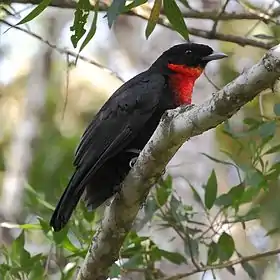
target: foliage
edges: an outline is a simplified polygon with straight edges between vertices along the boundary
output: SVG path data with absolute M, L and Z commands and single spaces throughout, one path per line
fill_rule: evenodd
M 190 185 L 195 201 L 200 205 L 201 213 L 191 206 L 185 204 L 172 188 L 172 178 L 169 176 L 159 181 L 152 195 L 150 195 L 142 210 L 144 214 L 143 219 L 134 226 L 138 230 L 148 223 L 156 220 L 161 229 L 172 228 L 185 245 L 181 251 L 171 252 L 159 247 L 156 243 L 147 236 L 142 236 L 133 231 L 127 236 L 120 253 L 120 260 L 111 267 L 110 276 L 113 277 L 133 271 L 141 271 L 146 275 L 146 279 L 160 279 L 164 273 L 157 268 L 156 263 L 164 259 L 177 265 L 182 264 L 192 265 L 196 268 L 213 267 L 224 264 L 228 271 L 235 275 L 235 268 L 226 264 L 230 259 L 243 258 L 237 250 L 230 229 L 236 224 L 241 222 L 245 228 L 247 222 L 259 218 L 259 207 L 254 206 L 246 213 L 241 214 L 239 210 L 242 205 L 252 201 L 263 191 L 267 191 L 270 185 L 277 181 L 280 173 L 279 162 L 277 161 L 270 165 L 264 158 L 268 155 L 280 152 L 280 144 L 269 146 L 273 139 L 275 132 L 275 126 L 279 127 L 279 120 L 278 103 L 275 107 L 276 117 L 263 120 L 245 118 L 244 123 L 246 129 L 241 133 L 234 133 L 228 124 L 224 124 L 224 133 L 240 144 L 240 154 L 245 150 L 250 151 L 250 162 L 246 165 L 239 165 L 227 154 L 231 161 L 221 160 L 205 155 L 210 159 L 220 164 L 235 166 L 240 178 L 240 183 L 230 188 L 228 192 L 218 195 L 216 172 L 212 171 L 207 182 L 201 189 L 205 194 L 203 199 L 195 188 Z M 54 208 L 39 195 L 34 196 L 32 190 L 28 195 L 31 203 L 30 207 L 43 208 L 47 214 L 37 218 L 37 222 L 23 225 L 13 225 L 20 229 L 20 233 L 10 248 L 2 247 L 1 252 L 4 260 L 0 268 L 1 279 L 41 279 L 47 274 L 57 272 L 61 273 L 61 279 L 71 279 L 77 266 L 82 260 L 91 241 L 92 231 L 92 224 L 98 223 L 94 213 L 88 213 L 83 205 L 79 207 L 69 225 L 59 233 L 52 232 L 48 225 L 49 209 Z M 48 244 L 47 253 L 30 254 L 26 245 L 27 236 L 31 238 L 43 238 Z M 256 275 L 254 268 L 249 262 L 241 261 L 241 265 L 251 278 L 255 279 Z M 203 264 L 201 252 L 208 251 L 207 258 Z M 241 142 L 244 137 L 249 137 L 250 141 Z M 273 234 L 277 230 L 272 230 L 267 234 Z M 211 213 L 214 209 L 215 213 L 214 218 Z M 240 176 L 242 170 L 244 175 Z M 201 219 L 204 215 L 205 219 Z
M 74 47 L 76 48 L 79 42 L 86 33 L 86 24 L 89 19 L 89 15 L 92 10 L 94 11 L 94 17 L 87 35 L 82 44 L 79 50 L 80 51 L 86 46 L 93 37 L 95 33 L 99 7 L 99 0 L 95 1 L 94 7 L 88 0 L 79 0 L 74 15 L 74 21 L 70 29 L 74 33 L 71 37 L 71 41 Z M 151 14 L 148 21 L 145 33 L 147 38 L 151 35 L 159 19 L 161 6 L 163 8 L 170 23 L 173 27 L 184 39 L 188 39 L 188 30 L 181 12 L 175 0 L 162 0 L 156 0 L 154 3 Z M 135 0 L 126 5 L 126 0 L 113 0 L 110 6 L 108 6 L 107 13 L 108 26 L 111 28 L 118 15 L 128 12 L 134 8 L 144 4 L 148 1 L 146 0 Z M 18 25 L 26 23 L 32 20 L 41 14 L 50 3 L 50 0 L 44 0 L 19 22 Z

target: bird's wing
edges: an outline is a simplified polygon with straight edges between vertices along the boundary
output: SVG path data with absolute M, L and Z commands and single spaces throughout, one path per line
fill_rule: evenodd
M 76 151 L 74 163 L 76 169 L 59 201 L 51 219 L 50 223 L 54 230 L 59 230 L 66 224 L 85 189 L 90 177 L 109 159 L 124 149 L 129 142 L 132 141 L 139 131 L 144 128 L 145 124 L 152 115 L 158 104 L 163 90 L 166 84 L 165 79 L 162 75 L 154 73 L 144 72 L 131 80 L 116 91 L 104 105 L 90 124 L 83 135 Z
M 152 74 L 146 75 L 145 71 L 144 73 L 131 80 L 128 84 L 116 91 L 114 95 L 108 100 L 91 123 L 85 132 L 77 149 L 74 162 L 76 166 L 76 171 L 70 183 L 76 186 L 76 190 L 84 188 L 88 181 L 89 177 L 93 174 L 110 158 L 114 156 L 122 150 L 145 125 L 155 110 L 159 102 L 161 94 L 165 85 L 165 78 L 159 74 Z
M 146 71 L 133 79 L 117 90 L 112 96 L 104 105 L 85 131 L 77 148 L 75 156 L 74 165 L 78 168 L 87 165 L 96 170 L 105 161 L 116 154 L 124 148 L 131 139 L 131 136 L 136 134 L 142 128 L 152 115 L 159 101 L 161 93 L 165 85 L 165 78 L 161 75 L 156 73 L 147 75 Z

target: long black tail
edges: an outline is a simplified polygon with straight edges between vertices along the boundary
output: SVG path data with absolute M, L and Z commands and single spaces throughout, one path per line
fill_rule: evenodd
M 70 180 L 62 196 L 59 201 L 53 214 L 50 221 L 50 226 L 53 227 L 54 231 L 59 231 L 66 225 L 70 218 L 82 195 L 84 191 L 85 187 L 85 185 L 81 183 L 81 176 L 82 174 L 77 170 L 73 175 Z

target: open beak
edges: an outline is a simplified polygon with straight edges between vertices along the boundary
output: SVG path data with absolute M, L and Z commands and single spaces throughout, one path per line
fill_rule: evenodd
M 225 54 L 220 52 L 216 52 L 202 58 L 203 61 L 207 61 L 218 60 L 224 58 L 229 56 Z

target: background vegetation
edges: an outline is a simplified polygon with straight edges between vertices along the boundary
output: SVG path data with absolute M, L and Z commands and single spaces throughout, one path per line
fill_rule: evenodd
M 1 252 L 0 279 L 72 279 L 85 256 L 103 209 L 90 214 L 81 202 L 70 222 L 62 232 L 53 233 L 49 227 L 49 219 L 73 169 L 72 164 L 73 153 L 83 129 L 108 97 L 120 84 L 149 66 L 163 50 L 185 39 L 206 43 L 229 54 L 229 60 L 208 65 L 206 73 L 196 85 L 194 102 L 199 103 L 209 97 L 216 89 L 230 81 L 245 69 L 254 64 L 266 50 L 278 43 L 280 6 L 279 1 L 200 1 L 194 0 L 116 1 L 70 1 L 0 0 L 0 154 L 1 208 L 0 233 Z M 280 116 L 279 91 L 277 85 L 263 93 L 229 121 L 183 146 L 167 168 L 167 173 L 151 193 L 121 251 L 119 261 L 112 266 L 110 272 L 110 278 L 153 279 L 279 279 L 279 273 L 279 172 L 279 124 Z

